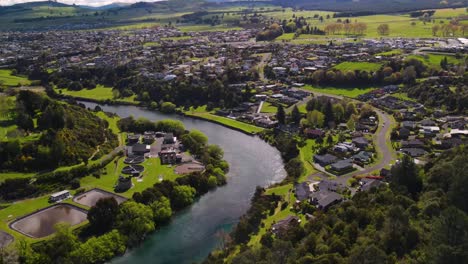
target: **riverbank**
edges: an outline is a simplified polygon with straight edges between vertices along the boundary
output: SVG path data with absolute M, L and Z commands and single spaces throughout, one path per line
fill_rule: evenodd
M 241 132 L 251 136 L 255 135 L 264 130 L 264 128 L 259 127 L 229 118 L 218 116 L 208 112 L 190 111 L 178 111 L 175 113 L 185 116 L 196 119 L 207 121 Z M 67 95 L 60 94 L 56 94 L 59 98 L 66 99 L 72 99 L 80 101 L 90 102 L 99 104 L 112 105 L 118 106 L 119 105 L 132 105 L 137 106 L 144 107 L 141 103 L 135 102 L 131 102 L 116 100 L 103 100 L 88 98 L 79 97 Z
M 236 120 L 215 115 L 208 113 L 193 113 L 186 111 L 188 112 L 182 112 L 183 115 L 187 116 L 192 118 L 199 119 L 215 123 L 234 130 L 250 135 L 255 135 L 264 130 L 264 129 L 259 127 L 242 122 Z

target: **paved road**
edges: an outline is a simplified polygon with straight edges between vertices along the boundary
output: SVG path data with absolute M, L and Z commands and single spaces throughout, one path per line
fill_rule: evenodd
M 378 155 L 379 162 L 369 167 L 364 168 L 364 170 L 360 171 L 355 171 L 349 174 L 337 177 L 335 180 L 343 184 L 346 184 L 349 178 L 358 175 L 364 175 L 372 173 L 374 171 L 379 170 L 385 167 L 391 163 L 393 156 L 394 151 L 387 143 L 390 139 L 390 131 L 393 125 L 393 120 L 390 115 L 379 109 L 375 108 L 374 109 L 378 116 L 379 122 L 379 128 L 374 136 L 373 135 L 374 140 L 373 141 L 377 151 Z M 319 92 L 312 92 L 316 96 L 325 96 L 338 99 L 343 99 L 343 96 L 335 95 L 328 94 Z M 350 99 L 356 102 L 358 102 L 356 99 Z

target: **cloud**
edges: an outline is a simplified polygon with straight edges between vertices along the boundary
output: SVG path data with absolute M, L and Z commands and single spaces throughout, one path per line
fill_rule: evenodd
M 117 2 L 122 3 L 133 3 L 143 1 L 141 0 L 59 0 L 59 2 L 67 4 L 85 5 L 94 6 L 100 6 L 110 4 Z M 16 4 L 21 3 L 32 2 L 36 2 L 47 1 L 45 0 L 0 0 L 0 5 L 4 5 L 4 6 Z M 143 0 L 146 2 L 154 2 L 161 1 L 163 0 Z

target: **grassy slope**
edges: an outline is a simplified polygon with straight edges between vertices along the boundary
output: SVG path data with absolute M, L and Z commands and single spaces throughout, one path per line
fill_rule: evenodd
M 454 56 L 438 54 L 427 54 L 425 55 L 410 55 L 405 58 L 408 59 L 416 59 L 421 61 L 428 66 L 440 69 L 440 61 L 446 57 L 449 64 L 453 64 L 457 65 L 462 61 Z
M 11 75 L 12 71 L 7 69 L 0 69 L 0 86 L 4 85 L 5 86 L 10 86 L 25 85 L 29 85 L 32 83 L 25 77 Z
M 200 118 L 212 121 L 226 126 L 232 128 L 240 130 L 250 134 L 260 132 L 264 129 L 250 124 L 239 121 L 225 117 L 219 116 L 212 113 L 206 111 L 206 106 L 202 106 L 195 109 L 192 108 L 188 111 L 184 111 L 185 115 L 193 117 Z
M 378 15 L 354 17 L 353 16 L 352 21 L 365 22 L 368 27 L 364 37 L 380 37 L 377 31 L 377 27 L 381 24 L 388 24 L 390 28 L 390 32 L 388 37 L 432 37 L 432 23 L 427 23 L 425 24 L 417 19 L 409 17 L 409 14 L 387 14 L 383 15 Z M 290 20 L 294 14 L 298 17 L 305 17 L 311 27 L 317 27 L 323 29 L 328 24 L 335 23 L 337 19 L 335 18 L 326 19 L 326 14 L 332 16 L 333 12 L 316 11 L 312 10 L 300 11 L 293 12 L 292 9 L 288 8 L 284 12 L 280 11 L 277 12 L 265 13 L 267 17 Z M 433 18 L 437 24 L 443 21 L 446 23 L 453 17 L 466 14 L 465 8 L 460 8 L 454 9 L 448 8 L 437 10 Z M 312 18 L 316 14 L 324 17 L 324 22 L 322 23 L 316 18 Z M 336 38 L 348 37 L 343 34 L 326 36 L 327 37 L 338 37 Z M 319 39 L 325 36 L 313 36 L 312 39 Z M 288 35 L 284 37 L 284 39 L 292 39 Z M 416 25 L 411 25 L 412 21 L 416 23 Z
M 57 88 L 55 89 L 57 93 L 62 94 L 75 97 L 87 98 L 97 100 L 103 101 L 108 100 L 114 100 L 114 97 L 113 92 L 111 87 L 107 87 L 102 85 L 97 85 L 97 87 L 93 89 L 83 89 L 79 91 L 72 91 L 65 89 L 59 89 Z M 131 96 L 131 97 L 115 99 L 117 101 L 127 102 L 134 103 L 135 101 L 135 96 Z

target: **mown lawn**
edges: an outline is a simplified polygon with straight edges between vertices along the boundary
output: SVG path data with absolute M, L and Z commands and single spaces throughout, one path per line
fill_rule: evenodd
M 6 69 L 0 69 L 0 86 L 4 85 L 5 86 L 9 86 L 26 85 L 30 85 L 31 83 L 32 82 L 25 77 L 20 76 L 16 76 L 12 75 L 12 70 Z
M 376 89 L 376 88 L 371 87 L 363 88 L 352 88 L 330 87 L 315 87 L 311 85 L 306 85 L 302 88 L 315 92 L 324 93 L 334 95 L 338 95 L 352 98 L 356 98 L 360 95 L 364 94 Z
M 343 62 L 333 67 L 335 69 L 343 71 L 351 71 L 358 70 L 371 72 L 372 71 L 377 71 L 382 66 L 380 63 L 362 62 Z
M 217 123 L 246 132 L 251 134 L 260 132 L 264 130 L 263 128 L 259 127 L 239 121 L 205 112 L 186 111 L 185 114 L 188 116 L 203 118 L 203 119 L 210 120 Z
M 101 85 L 97 85 L 96 88 L 92 89 L 83 89 L 79 91 L 71 91 L 67 89 L 59 89 L 57 88 L 55 89 L 57 93 L 75 97 L 78 97 L 91 99 L 103 101 L 108 100 L 113 100 L 125 102 L 129 102 L 134 103 L 135 101 L 135 95 L 125 98 L 120 98 L 114 99 L 114 94 L 112 88 Z
M 261 113 L 276 113 L 277 111 L 277 107 L 268 102 L 264 102 L 261 110 Z

